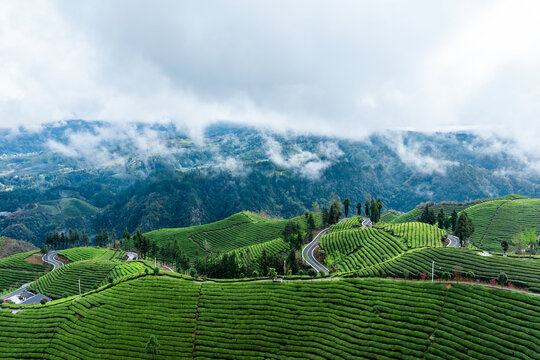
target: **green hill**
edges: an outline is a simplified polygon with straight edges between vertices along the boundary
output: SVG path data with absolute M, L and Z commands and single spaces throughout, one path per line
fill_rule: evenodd
M 502 252 L 501 241 L 505 240 L 509 242 L 514 242 L 514 237 L 525 231 L 532 229 L 538 234 L 540 231 L 540 199 L 516 198 L 515 199 L 507 198 L 488 201 L 471 207 L 467 209 L 467 214 L 471 219 L 475 228 L 475 231 L 470 240 L 473 245 L 479 248 L 484 249 L 489 251 Z
M 0 311 L 0 359 L 94 359 L 149 359 L 144 347 L 150 335 L 155 335 L 160 343 L 158 359 L 176 358 L 209 359 L 284 359 L 288 358 L 345 359 L 537 359 L 540 352 L 540 299 L 534 296 L 473 286 L 369 280 L 345 280 L 310 282 L 198 283 L 162 277 L 149 276 L 128 281 L 78 298 L 29 307 L 15 314 L 10 311 Z
M 18 239 L 23 239 L 38 244 L 42 242 L 47 232 L 54 230 L 62 231 L 70 228 L 75 229 L 93 229 L 93 221 L 95 216 L 99 213 L 99 209 L 82 200 L 74 198 L 63 198 L 56 200 L 44 201 L 33 204 L 30 208 L 21 210 L 14 213 L 10 217 L 0 218 L 0 227 L 2 230 L 0 235 Z
M 0 259 L 0 293 L 7 292 L 11 289 L 15 289 L 24 284 L 32 281 L 51 269 L 52 269 L 52 266 L 46 265 L 42 265 L 28 261 L 26 260 L 33 256 L 39 256 L 39 252 L 35 251 L 31 251 L 29 252 L 21 253 Z
M 96 288 L 105 283 L 110 276 L 114 279 L 130 274 L 142 272 L 151 267 L 142 261 L 135 261 L 125 262 L 98 260 L 81 260 L 65 265 L 48 274 L 37 279 L 33 284 L 29 286 L 29 290 L 39 292 L 54 298 L 60 298 L 77 294 L 79 293 L 78 281 L 80 280 L 82 293 Z
M 18 240 L 5 237 L 0 237 L 0 258 L 10 256 L 18 253 L 39 250 L 36 246 L 29 242 L 22 240 Z
M 281 237 L 284 229 L 289 220 L 273 220 L 248 212 L 241 212 L 220 221 L 204 225 L 174 229 L 162 229 L 149 232 L 144 235 L 152 241 L 157 242 L 160 247 L 167 243 L 178 242 L 181 249 L 191 259 L 198 258 L 211 254 L 220 254 L 276 240 Z M 305 216 L 300 216 L 292 219 L 304 232 L 307 226 L 307 220 Z M 316 225 L 321 226 L 321 214 L 313 214 Z
M 422 247 L 437 247 L 443 245 L 441 239 L 447 232 L 426 223 L 413 222 L 393 225 L 381 223 L 372 228 L 362 228 L 362 217 L 354 217 L 331 226 L 328 234 L 321 237 L 320 242 L 320 247 L 325 257 L 325 262 L 333 271 L 346 272 L 372 266 L 391 259 L 411 249 Z
M 495 200 L 505 200 L 526 199 L 527 197 L 519 195 L 507 195 L 507 196 L 491 199 L 480 199 L 468 202 L 457 202 L 447 201 L 439 203 L 427 202 L 429 203 L 422 203 L 415 208 L 397 217 L 392 218 L 388 217 L 385 220 L 381 218 L 384 222 L 394 224 L 414 221 L 418 219 L 426 205 L 427 204 L 437 214 L 442 207 L 448 217 L 449 217 L 454 209 L 458 212 L 462 211 L 475 205 Z

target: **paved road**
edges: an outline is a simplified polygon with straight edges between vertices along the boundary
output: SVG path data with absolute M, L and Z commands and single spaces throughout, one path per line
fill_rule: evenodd
M 53 265 L 53 271 L 60 267 L 64 265 L 63 263 L 55 259 L 55 257 L 58 253 L 58 251 L 56 249 L 55 251 L 51 251 L 42 257 L 42 259 L 43 261 L 52 265 Z
M 127 261 L 135 260 L 139 260 L 137 259 L 139 258 L 137 253 L 128 251 L 129 252 L 126 252 L 127 257 Z
M 314 249 L 319 245 L 318 241 L 320 236 L 327 234 L 330 228 L 326 228 L 317 234 L 313 240 L 303 249 L 302 254 L 303 259 L 313 268 L 317 271 L 325 274 L 329 274 L 329 270 L 316 260 L 313 254 Z
M 32 282 L 20 286 L 22 287 L 10 293 L 0 296 L 0 300 L 4 300 L 12 297 L 18 295 L 25 297 L 25 295 L 28 296 L 27 292 L 28 293 L 29 293 L 26 289 Z
M 362 226 L 365 227 L 371 227 L 373 226 L 372 222 L 369 218 L 365 217 L 363 217 Z
M 448 235 L 447 237 L 449 240 L 449 245 L 448 243 L 447 247 L 460 247 L 460 242 L 459 238 L 453 235 Z

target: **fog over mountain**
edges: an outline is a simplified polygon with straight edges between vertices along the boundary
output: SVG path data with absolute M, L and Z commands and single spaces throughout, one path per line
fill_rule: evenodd
M 96 208 L 78 207 L 92 214 L 85 224 L 93 229 L 106 223 L 106 216 L 123 216 L 130 228 L 186 225 L 216 220 L 240 210 L 262 211 L 275 216 L 293 216 L 337 195 L 359 201 L 369 196 L 380 197 L 387 207 L 405 211 L 422 201 L 463 200 L 516 193 L 537 196 L 540 160 L 538 109 L 540 70 L 540 10 L 537 2 L 366 2 L 280 1 L 217 3 L 123 1 L 87 3 L 60 1 L 0 2 L 0 155 L 0 210 L 4 228 L 13 228 L 37 239 L 43 231 L 70 226 L 69 220 L 42 213 L 21 231 L 17 218 L 44 201 L 81 200 Z M 255 201 L 245 200 L 257 192 L 276 195 Z M 186 210 L 184 215 L 174 215 L 180 203 Z M 226 187 L 230 198 L 221 195 Z

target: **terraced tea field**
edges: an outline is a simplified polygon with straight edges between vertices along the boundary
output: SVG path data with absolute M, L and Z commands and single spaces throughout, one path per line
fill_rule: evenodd
M 402 253 L 406 250 L 403 240 L 392 236 L 379 229 L 371 228 L 359 228 L 333 232 L 331 232 L 327 235 L 322 236 L 320 240 L 320 247 L 326 256 L 326 264 L 329 265 L 333 264 L 337 267 L 337 271 L 351 271 L 357 269 L 371 266 L 378 263 L 392 258 Z
M 40 253 L 37 251 L 31 251 L 29 252 L 21 253 L 9 256 L 10 257 L 0 258 L 0 293 L 6 292 L 10 289 L 15 289 L 24 284 L 32 281 L 46 272 L 51 270 L 53 266 L 36 264 L 26 261 L 26 259 L 35 254 Z
M 271 220 L 249 212 L 243 212 L 234 215 L 226 219 L 213 223 L 204 225 L 185 228 L 173 229 L 163 229 L 150 232 L 145 234 L 150 240 L 161 242 L 165 242 L 178 241 L 185 254 L 191 258 L 203 257 L 209 253 L 218 254 L 232 251 L 236 249 L 271 241 L 281 236 L 288 220 Z M 306 216 L 299 216 L 293 219 L 305 232 L 307 220 Z M 319 227 L 322 221 L 320 214 L 313 214 L 316 225 Z
M 360 216 L 355 216 L 343 221 L 342 221 L 338 223 L 331 226 L 329 231 L 330 233 L 337 232 L 345 230 L 355 229 L 362 228 L 362 224 L 363 218 Z
M 86 292 L 106 283 L 109 277 L 116 279 L 129 274 L 143 272 L 146 268 L 152 269 L 142 261 L 119 262 L 117 261 L 92 260 L 82 260 L 65 265 L 50 273 L 40 278 L 30 285 L 29 290 L 45 294 L 53 298 L 60 298 L 74 295 L 79 293 L 78 282 L 80 278 L 82 292 Z
M 447 232 L 435 226 L 429 224 L 418 222 L 410 222 L 401 224 L 389 225 L 385 224 L 380 227 L 383 230 L 397 237 L 405 239 L 408 248 L 431 247 L 438 247 L 443 246 L 442 237 L 446 235 Z
M 498 256 L 478 256 L 479 251 L 475 251 L 464 248 L 428 248 L 408 252 L 394 259 L 354 272 L 354 276 L 369 277 L 373 276 L 380 277 L 403 277 L 405 272 L 415 279 L 419 279 L 419 274 L 425 272 L 431 278 L 432 261 L 435 261 L 435 276 L 440 278 L 443 272 L 453 275 L 458 272 L 465 277 L 475 276 L 474 278 L 486 281 L 497 278 L 503 271 L 515 285 L 529 288 L 533 292 L 540 292 L 540 259 L 517 258 Z
M 527 230 L 532 229 L 540 233 L 540 199 L 517 199 L 515 200 L 495 200 L 476 205 L 468 209 L 467 213 L 471 219 L 475 228 L 475 232 L 471 238 L 471 243 L 480 248 L 490 251 L 503 252 L 500 243 L 504 240 L 511 242 L 515 236 Z
M 283 239 L 279 238 L 273 240 L 236 249 L 229 252 L 235 254 L 240 264 L 244 264 L 250 260 L 255 261 L 261 257 L 263 250 L 265 250 L 269 256 L 277 254 L 284 251 L 288 250 L 290 246 Z
M 158 359 L 174 358 L 267 359 L 305 358 L 316 359 L 511 359 L 538 359 L 540 351 L 540 298 L 529 295 L 462 285 L 398 282 L 378 280 L 344 280 L 309 282 L 207 283 L 201 284 L 162 277 L 149 276 L 119 283 L 115 286 L 85 295 L 80 299 L 30 307 L 21 312 L 0 311 L 0 359 L 72 359 L 76 358 L 125 359 L 150 359 L 144 351 L 149 335 L 155 335 L 160 343 Z
M 69 249 L 61 250 L 58 254 L 65 257 L 71 261 L 92 260 L 92 259 L 101 260 L 121 260 L 125 252 L 118 250 L 111 250 L 103 248 L 93 247 L 78 247 Z

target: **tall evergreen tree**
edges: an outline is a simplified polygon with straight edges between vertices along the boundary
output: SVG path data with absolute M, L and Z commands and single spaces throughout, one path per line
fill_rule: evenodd
M 444 229 L 445 225 L 444 225 L 445 223 L 446 215 L 442 206 L 437 216 L 438 227 L 441 229 Z
M 351 203 L 349 198 L 346 198 L 343 203 L 344 206 L 345 216 L 347 219 L 349 211 L 349 206 L 350 208 Z
M 472 222 L 465 211 L 464 211 L 459 215 L 456 226 L 455 235 L 459 237 L 460 241 L 461 248 L 465 242 L 474 232 L 474 226 Z
M 454 232 L 456 231 L 456 227 L 457 223 L 458 215 L 455 208 L 454 208 L 450 218 L 452 231 Z
M 324 206 L 323 205 L 322 212 L 322 217 L 323 223 L 324 225 L 328 225 L 330 222 L 330 215 L 328 209 Z
M 362 203 L 360 202 L 359 201 L 356 205 L 357 211 L 357 215 L 360 216 L 362 215 Z
M 367 200 L 366 199 L 364 206 L 365 204 L 365 211 L 366 217 L 371 217 L 371 213 L 370 211 L 371 205 L 369 201 Z

